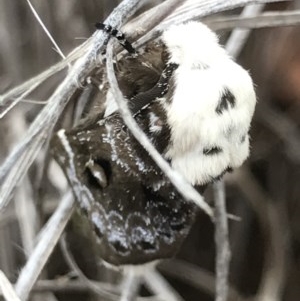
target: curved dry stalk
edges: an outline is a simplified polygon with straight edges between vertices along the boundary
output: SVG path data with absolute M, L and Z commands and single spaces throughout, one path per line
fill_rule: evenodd
M 219 181 L 213 184 L 214 192 L 215 216 L 215 234 L 216 256 L 216 294 L 215 301 L 226 301 L 228 293 L 228 279 L 230 259 L 230 252 L 228 232 L 228 224 L 226 207 L 225 196 L 225 186 L 223 181 Z
M 18 205 L 15 210 L 19 225 L 22 242 L 23 249 L 27 259 L 27 257 L 32 251 L 34 247 L 34 240 L 37 230 L 37 213 L 34 202 L 32 194 L 32 188 L 28 176 L 26 176 L 23 183 L 17 189 L 16 195 L 16 199 L 18 199 Z
M 121 298 L 128 298 L 124 300 L 126 300 L 131 296 L 135 296 L 137 301 L 159 301 L 154 297 L 139 297 L 136 295 L 129 292 L 134 292 L 134 290 L 139 288 L 140 284 L 140 279 L 138 274 L 135 274 L 135 270 L 131 267 L 127 267 L 124 272 L 125 272 L 125 281 L 123 285 L 127 288 L 125 293 L 119 285 L 113 285 L 108 283 L 92 281 L 86 277 L 77 264 L 73 256 L 63 235 L 60 240 L 60 244 L 62 251 L 64 257 L 71 270 L 72 270 L 76 273 L 80 280 L 81 285 L 81 289 L 87 289 L 93 292 L 101 297 L 111 301 L 119 301 L 122 292 Z M 128 283 L 126 279 L 129 273 L 129 278 Z M 146 273 L 149 272 L 147 268 Z M 71 283 L 68 284 L 73 287 Z
M 213 217 L 213 212 L 209 205 L 205 202 L 202 196 L 185 180 L 181 174 L 171 168 L 169 164 L 166 162 L 155 148 L 146 135 L 140 128 L 132 116 L 120 89 L 119 89 L 113 65 L 113 41 L 109 41 L 107 48 L 107 75 L 111 90 L 118 106 L 119 111 L 126 125 L 137 140 L 144 148 L 163 172 L 165 173 L 175 187 L 181 194 L 186 200 L 192 201 L 200 208 L 205 212 L 211 217 Z
M 77 275 L 81 281 L 83 283 L 93 292 L 103 298 L 105 298 L 112 301 L 117 301 L 119 300 L 119 296 L 120 288 L 116 286 L 104 283 L 97 282 L 97 283 L 94 282 L 87 278 L 81 270 L 77 264 L 73 256 L 70 251 L 68 246 L 64 235 L 63 235 L 60 240 L 60 246 L 64 257 L 68 265 Z

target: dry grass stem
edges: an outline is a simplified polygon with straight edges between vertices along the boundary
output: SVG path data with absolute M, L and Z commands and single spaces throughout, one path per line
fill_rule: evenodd
M 232 31 L 230 36 L 226 44 L 226 49 L 229 54 L 234 57 L 237 58 L 244 46 L 252 30 L 248 29 L 241 29 L 237 28 Z M 244 8 L 240 16 L 240 17 L 244 18 L 245 17 L 256 16 L 261 13 L 264 8 L 264 4 L 252 4 L 254 5 L 249 5 Z
M 55 48 L 61 57 L 64 59 L 66 58 L 62 51 L 58 45 L 55 41 L 55 40 L 50 33 L 39 16 L 37 12 L 30 1 L 28 0 L 26 0 L 35 17 L 39 23 L 41 27 L 44 31 Z
M 12 285 L 6 277 L 4 273 L 0 270 L 0 291 L 2 292 L 3 296 L 6 301 L 21 301 L 21 299 L 19 299 Z
M 144 274 L 143 278 L 145 282 L 145 284 L 148 288 L 151 291 L 155 294 L 159 300 L 176 301 L 184 301 L 183 299 L 169 283 L 163 278 L 159 272 L 154 269 L 150 269 Z
M 213 184 L 214 192 L 215 216 L 215 234 L 216 256 L 216 294 L 215 301 L 226 301 L 228 293 L 228 277 L 229 273 L 230 253 L 229 241 L 228 230 L 228 226 L 225 196 L 225 186 L 223 181 L 219 181 Z
M 71 192 L 68 192 L 61 201 L 56 211 L 55 212 L 41 231 L 39 235 L 38 242 L 28 260 L 26 264 L 23 268 L 16 283 L 15 287 L 17 294 L 22 301 L 26 301 L 38 277 L 50 256 L 59 239 L 62 234 L 67 223 L 73 211 L 74 203 L 73 197 Z
M 265 12 L 253 17 L 237 16 L 229 16 L 223 17 L 213 18 L 209 20 L 205 20 L 205 23 L 213 29 L 215 30 L 241 28 L 249 28 L 251 29 L 268 27 L 287 26 L 294 26 L 300 24 L 300 13 L 299 9 L 294 11 L 287 11 L 269 12 Z
M 139 293 L 140 285 L 140 276 L 135 273 L 134 267 L 127 268 L 124 274 L 124 276 L 122 286 L 122 291 L 120 299 L 120 301 L 136 301 Z

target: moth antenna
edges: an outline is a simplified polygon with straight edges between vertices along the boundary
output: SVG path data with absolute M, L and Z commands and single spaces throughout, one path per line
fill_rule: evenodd
M 131 54 L 133 55 L 137 55 L 137 53 L 135 49 L 130 42 L 129 42 L 124 34 L 125 33 L 123 33 L 117 29 L 112 27 L 112 26 L 98 22 L 98 23 L 95 24 L 95 26 L 98 30 L 102 30 L 109 34 L 117 39 L 121 46 Z

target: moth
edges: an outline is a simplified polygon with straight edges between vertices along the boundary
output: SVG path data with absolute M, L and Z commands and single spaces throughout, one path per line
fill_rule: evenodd
M 115 63 L 115 69 L 119 84 L 135 119 L 157 149 L 173 168 L 179 172 L 202 194 L 208 184 L 218 179 L 228 171 L 240 166 L 249 155 L 249 130 L 256 103 L 256 98 L 252 81 L 247 71 L 231 59 L 219 42 L 216 34 L 201 22 L 188 22 L 183 24 L 171 26 L 162 33 L 158 41 L 151 42 L 135 56 L 129 54 Z M 118 112 L 103 69 L 100 73 L 100 97 L 105 104 L 105 111 L 98 111 L 94 101 L 90 108 L 89 112 L 76 127 L 68 130 L 62 129 L 54 136 L 52 143 L 52 153 L 64 171 L 82 212 L 89 221 L 97 242 L 99 254 L 103 260 L 113 265 L 136 265 L 174 256 L 189 232 L 198 210 L 194 204 L 185 200 L 177 191 L 144 149 L 130 133 Z M 128 45 L 122 36 L 123 45 Z

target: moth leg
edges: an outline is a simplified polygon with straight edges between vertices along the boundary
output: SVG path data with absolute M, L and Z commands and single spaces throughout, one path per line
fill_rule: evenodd
M 170 79 L 172 76 L 174 72 L 178 67 L 178 65 L 176 64 L 168 64 L 165 69 L 164 69 L 160 78 L 156 85 L 154 87 L 147 91 L 139 94 L 130 99 L 129 106 L 130 109 L 133 115 L 137 114 L 141 110 L 148 105 L 153 101 L 158 98 L 160 98 L 166 95 L 169 89 L 170 83 Z

